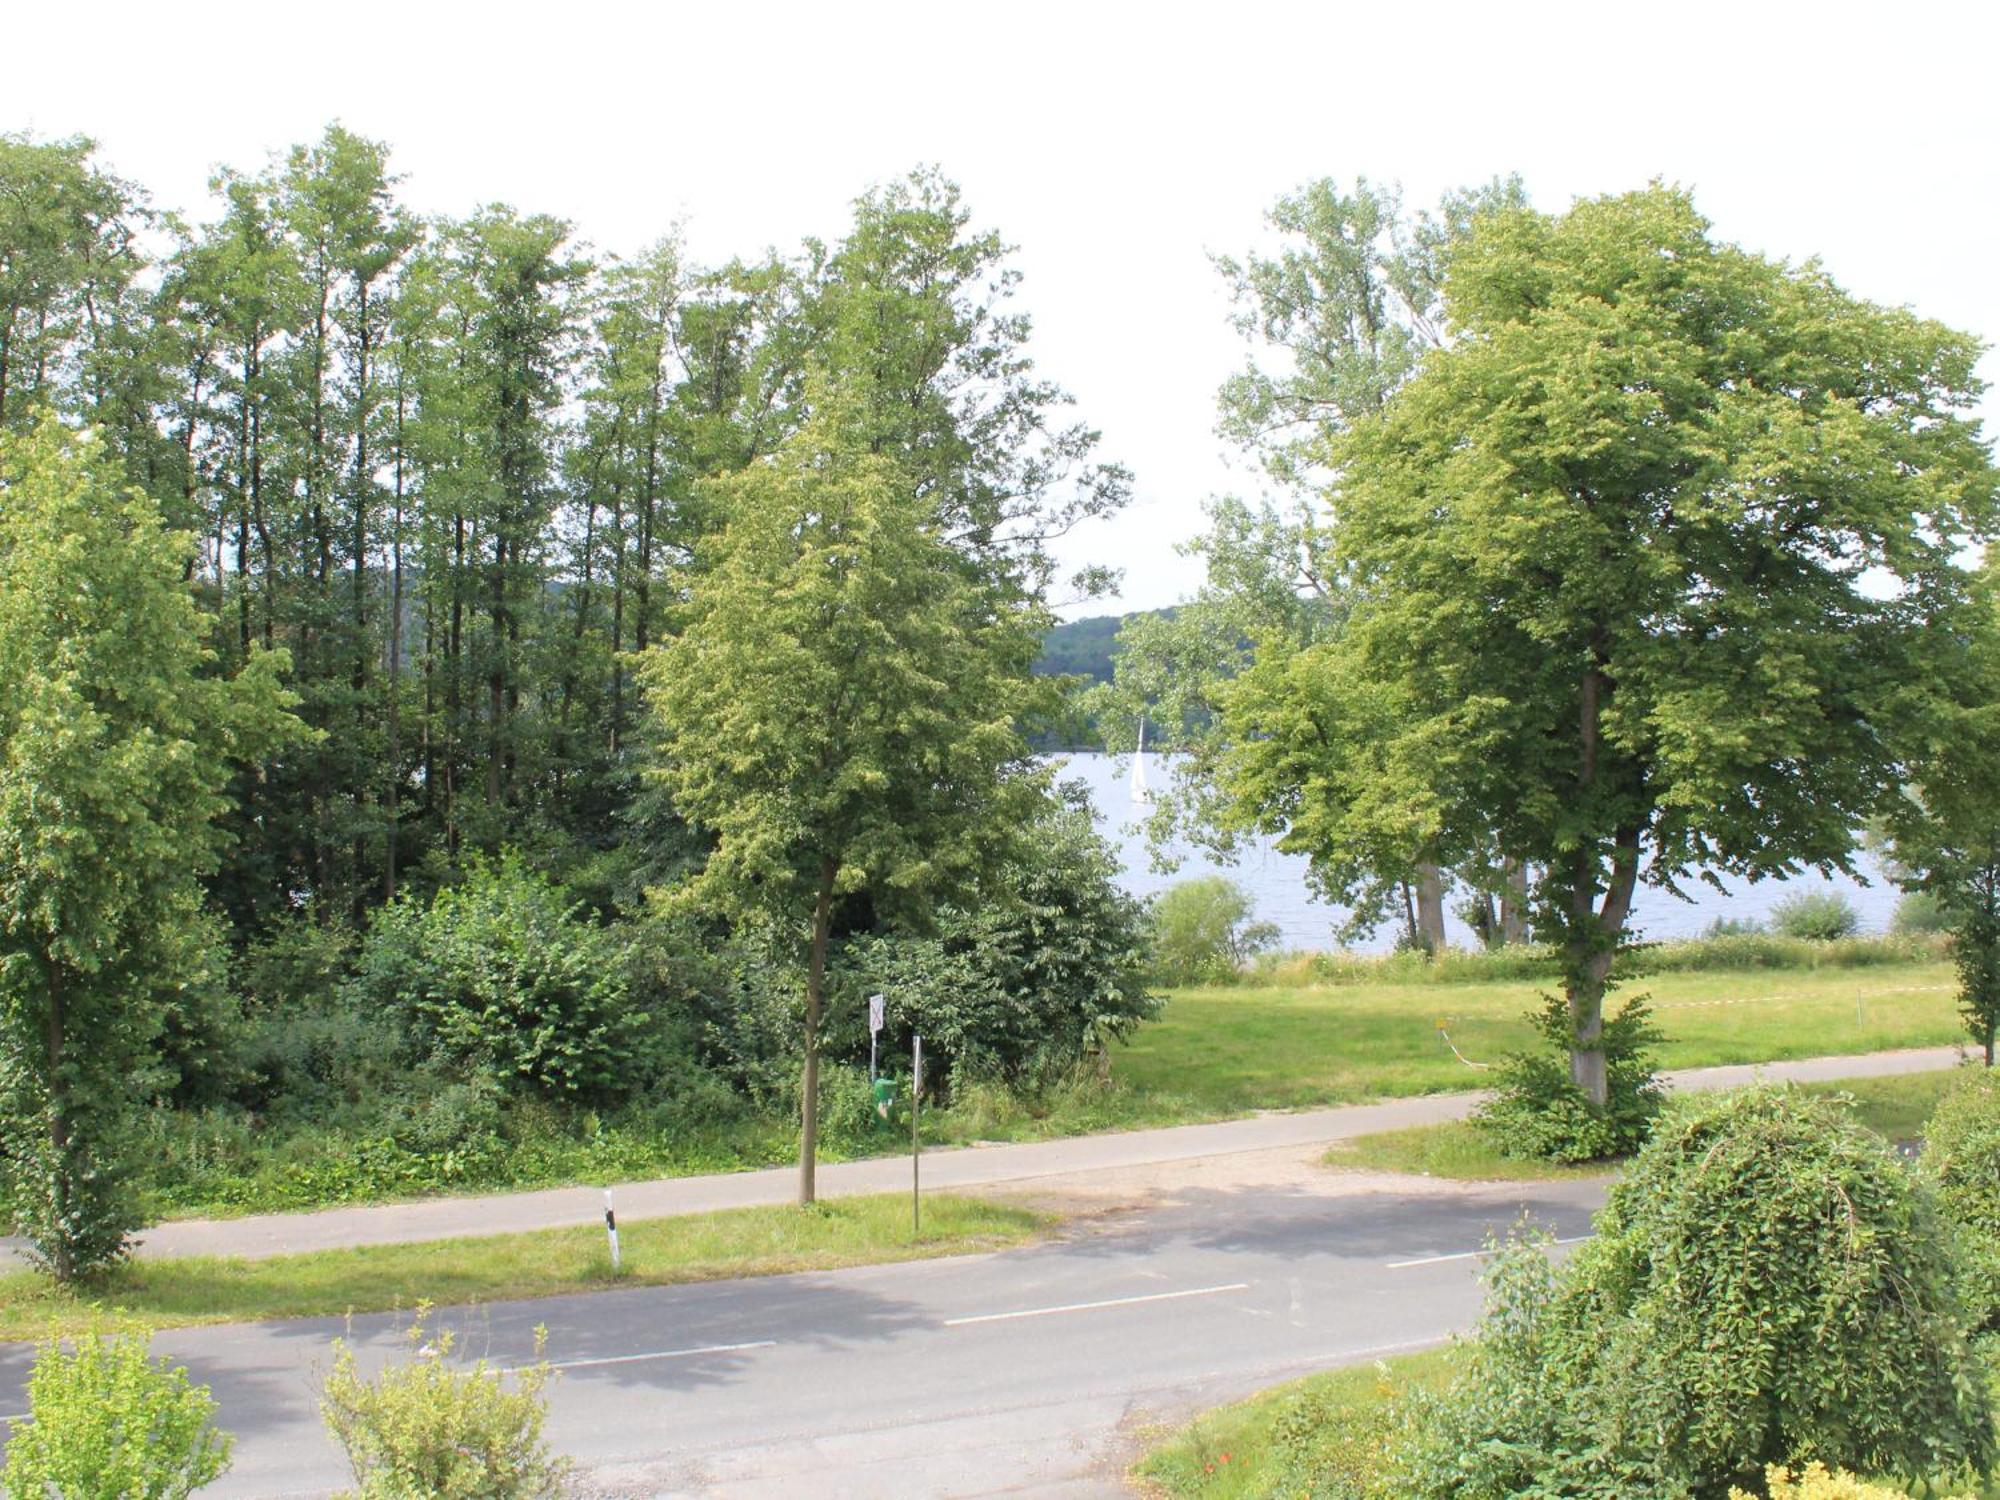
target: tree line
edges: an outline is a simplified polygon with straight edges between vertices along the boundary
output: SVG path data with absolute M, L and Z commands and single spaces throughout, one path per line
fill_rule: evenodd
M 227 672 L 261 649 L 285 648 L 309 741 L 235 784 L 228 857 L 211 884 L 237 935 L 306 904 L 326 920 L 354 921 L 413 877 L 431 883 L 463 855 L 513 842 L 570 865 L 615 848 L 636 796 L 634 732 L 640 710 L 628 658 L 661 640 L 674 601 L 665 580 L 724 522 L 699 486 L 773 453 L 805 420 L 809 371 L 835 367 L 866 388 L 863 443 L 917 465 L 964 551 L 1036 588 L 1048 580 L 1046 537 L 1124 500 L 1126 474 L 1094 456 L 1095 434 L 1064 417 L 1068 398 L 1029 366 L 1005 243 L 974 226 L 957 188 L 927 171 L 864 194 L 840 242 L 697 267 L 671 237 L 628 256 L 592 252 L 563 220 L 495 204 L 458 218 L 426 218 L 405 205 L 385 146 L 337 126 L 257 169 L 220 171 L 206 221 L 161 211 L 102 164 L 88 140 L 1 139 L 0 432 L 22 434 L 45 409 L 91 427 L 173 527 L 200 539 L 191 572 Z
M 490 1098 L 524 1091 L 568 1104 L 631 1100 L 664 1079 L 691 1099 L 710 1070 L 751 1091 L 788 1066 L 810 1200 L 830 961 L 900 995 L 898 1030 L 925 1024 L 944 1063 L 1055 1067 L 1145 1014 L 1133 904 L 1084 816 L 1035 771 L 1025 736 L 1054 715 L 1057 685 L 1029 671 L 1047 629 L 1052 538 L 1125 502 L 1129 480 L 1029 360 L 1008 245 L 975 223 L 955 184 L 927 169 L 863 193 L 840 240 L 700 267 L 670 237 L 627 256 L 592 251 L 563 220 L 494 203 L 457 218 L 412 212 L 382 145 L 337 126 L 255 169 L 218 172 L 207 219 L 161 211 L 99 161 L 91 141 L 0 137 L 0 653 L 20 668 L 0 701 L 11 1091 L 6 1102 L 12 1209 L 63 1278 L 116 1255 L 134 1218 L 131 1102 L 153 1096 L 330 1127 L 335 1117 L 397 1132 L 371 1100 L 402 1096 L 411 1152 L 445 1162 L 503 1156 Z M 40 735 L 61 714 L 87 729 L 67 748 Z

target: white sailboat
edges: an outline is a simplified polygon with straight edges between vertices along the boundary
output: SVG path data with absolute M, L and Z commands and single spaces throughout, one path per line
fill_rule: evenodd
M 1146 721 L 1143 715 L 1139 723 L 1137 748 L 1134 754 L 1131 773 L 1131 800 L 1135 811 L 1151 808 L 1152 796 L 1148 782 L 1146 763 L 1145 738 Z

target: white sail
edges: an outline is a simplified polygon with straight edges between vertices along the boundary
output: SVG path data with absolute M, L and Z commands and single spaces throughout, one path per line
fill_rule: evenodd
M 1142 716 L 1139 724 L 1138 743 L 1133 759 L 1131 775 L 1131 797 L 1134 809 L 1144 809 L 1150 807 L 1152 799 L 1147 777 L 1145 743 L 1145 720 Z

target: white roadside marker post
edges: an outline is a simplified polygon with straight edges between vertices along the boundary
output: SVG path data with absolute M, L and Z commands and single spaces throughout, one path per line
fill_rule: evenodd
M 877 1077 L 877 1048 L 879 1032 L 883 1027 L 885 1019 L 885 994 L 878 993 L 869 996 L 870 1062 L 869 1078 L 872 1086 Z
M 921 1037 L 913 1034 L 913 1060 L 911 1116 L 912 1122 L 912 1183 L 913 1239 L 920 1238 L 921 1230 L 920 1185 L 920 1142 L 919 1129 L 920 1095 L 922 1084 L 922 1062 Z
M 613 1204 L 612 1190 L 607 1188 L 604 1193 L 605 1208 L 604 1216 L 608 1239 L 611 1268 L 614 1275 L 619 1274 L 621 1265 L 620 1248 Z

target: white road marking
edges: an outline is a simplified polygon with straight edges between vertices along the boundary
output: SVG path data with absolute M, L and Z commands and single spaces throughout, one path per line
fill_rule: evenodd
M 549 1362 L 549 1368 L 563 1370 L 607 1366 L 712 1354 L 744 1351 L 775 1346 L 775 1339 L 705 1346 L 620 1356 Z M 502 1374 L 518 1373 L 519 1367 L 511 1367 L 498 1372 Z
M 1008 1320 L 1029 1318 L 1209 1295 L 1249 1289 L 1250 1283 L 1230 1284 L 1096 1301 L 957 1318 L 944 1320 L 943 1327 L 954 1327 Z
M 1402 1269 L 1472 1259 L 1486 1258 L 1498 1252 L 1482 1249 L 1471 1251 L 1443 1254 L 1388 1263 L 1386 1269 Z M 1556 1238 L 1548 1243 L 1556 1245 L 1566 1245 L 1580 1243 L 1592 1239 L 1595 1235 L 1583 1235 L 1574 1237 Z

